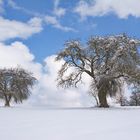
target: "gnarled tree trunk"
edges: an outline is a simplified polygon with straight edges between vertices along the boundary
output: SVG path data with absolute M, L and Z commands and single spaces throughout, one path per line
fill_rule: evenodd
M 107 102 L 107 96 L 106 98 L 107 94 L 104 92 L 100 92 L 99 90 L 98 96 L 100 105 L 99 106 L 99 107 L 103 107 L 108 108 L 109 106 Z
M 5 101 L 5 107 L 10 107 L 10 103 L 7 99 L 7 101 Z

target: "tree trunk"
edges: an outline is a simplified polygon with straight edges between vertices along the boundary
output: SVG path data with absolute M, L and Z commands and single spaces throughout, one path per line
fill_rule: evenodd
M 11 95 L 7 96 L 5 94 L 5 107 L 10 107 Z
M 3 94 L 5 95 L 5 107 L 10 107 L 10 103 L 12 96 L 10 95 Z
M 7 100 L 5 100 L 5 107 L 10 107 L 10 102 Z
M 138 102 L 136 98 L 136 106 L 138 106 Z
M 107 102 L 107 96 L 106 98 L 107 94 L 105 92 L 101 92 L 103 93 L 99 92 L 98 95 L 100 106 L 98 107 L 101 107 L 108 108 L 109 106 Z

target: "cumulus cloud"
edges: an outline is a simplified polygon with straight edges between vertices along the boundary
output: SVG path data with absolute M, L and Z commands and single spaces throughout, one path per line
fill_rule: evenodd
M 57 77 L 57 73 L 61 66 L 64 62 L 63 61 L 57 62 L 55 60 L 56 55 L 53 55 L 48 57 L 43 61 L 45 62 L 45 66 L 43 68 L 44 73 L 43 74 L 41 80 L 40 78 L 39 86 L 36 87 L 35 92 L 35 96 L 28 102 L 32 102 L 32 104 L 44 105 L 56 107 L 73 107 L 88 106 L 92 106 L 91 101 L 88 95 L 87 96 L 88 84 L 84 85 L 81 85 L 79 88 L 75 89 L 76 88 L 66 89 L 58 88 L 56 79 Z M 86 83 L 89 83 L 89 80 L 86 76 Z
M 138 0 L 95 0 L 87 1 L 81 0 L 75 8 L 74 11 L 79 14 L 82 18 L 85 18 L 89 16 L 102 16 L 107 15 L 112 13 L 116 14 L 119 18 L 127 18 L 129 15 L 137 17 L 140 17 L 140 10 L 139 5 L 140 7 L 140 1 Z
M 88 84 L 85 85 L 81 85 L 78 89 L 73 88 L 71 89 L 67 89 L 57 88 L 57 84 L 56 80 L 57 76 L 57 72 L 60 68 L 61 66 L 64 62 L 63 61 L 57 62 L 55 60 L 55 55 L 50 56 L 45 59 L 44 61 L 45 65 L 40 64 L 42 63 L 35 62 L 35 57 L 30 51 L 26 45 L 25 45 L 21 42 L 13 42 L 13 43 L 9 45 L 5 45 L 4 43 L 0 43 L 0 68 L 8 68 L 15 67 L 19 66 L 29 71 L 33 72 L 34 76 L 37 78 L 38 82 L 34 87 L 32 91 L 33 94 L 30 98 L 25 104 L 32 105 L 39 105 L 37 106 L 43 105 L 57 107 L 67 107 L 92 106 L 91 101 L 87 93 L 88 88 Z M 90 80 L 86 77 L 85 78 L 86 84 Z
M 16 41 L 9 45 L 5 45 L 4 43 L 0 43 L 0 68 L 4 68 L 4 67 L 8 68 L 20 66 L 30 71 L 33 71 L 35 77 L 38 79 L 41 77 L 42 66 L 41 64 L 34 61 L 34 57 L 35 58 L 33 54 L 31 54 L 29 50 L 22 42 L 18 42 Z
M 17 38 L 21 38 L 25 39 L 31 36 L 36 33 L 39 33 L 42 29 L 42 21 L 41 19 L 36 17 L 32 18 L 28 21 L 26 23 L 14 20 L 5 19 L 2 17 L 0 17 L 0 31 L 2 34 L 0 36 L 0 41 L 4 41 L 8 39 Z

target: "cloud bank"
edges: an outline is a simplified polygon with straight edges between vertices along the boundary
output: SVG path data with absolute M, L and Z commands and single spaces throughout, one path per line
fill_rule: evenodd
M 96 16 L 103 16 L 107 15 L 112 14 L 112 13 L 116 15 L 120 18 L 127 18 L 129 16 L 140 17 L 140 1 L 138 0 L 92 0 L 88 1 L 80 0 L 80 1 L 74 9 L 74 12 L 78 13 L 81 17 L 81 18 L 85 18 L 89 16 L 95 17 Z
M 25 45 L 21 42 L 13 42 L 13 43 L 9 45 L 5 45 L 4 43 L 0 43 L 0 68 L 8 68 L 15 67 L 19 66 L 29 71 L 33 72 L 34 76 L 37 78 L 38 82 L 34 87 L 32 91 L 32 95 L 26 103 L 25 101 L 26 104 L 39 106 L 44 105 L 51 107 L 73 107 L 88 106 L 92 106 L 91 102 L 92 102 L 87 93 L 89 80 L 86 76 L 85 78 L 86 83 L 85 85 L 81 85 L 79 88 L 75 89 L 76 88 L 67 89 L 57 88 L 57 84 L 56 80 L 57 76 L 57 72 L 60 68 L 61 66 L 64 62 L 63 61 L 57 62 L 55 60 L 56 55 L 48 56 L 44 61 L 44 65 L 41 64 L 37 62 L 35 62 L 35 57 L 30 51 L 26 45 Z

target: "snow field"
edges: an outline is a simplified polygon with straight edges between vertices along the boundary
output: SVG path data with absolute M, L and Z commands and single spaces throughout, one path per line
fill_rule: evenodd
M 140 108 L 134 109 L 89 109 L 58 109 L 36 108 L 25 108 L 0 108 L 0 140 L 132 140 L 139 139 L 140 135 Z

